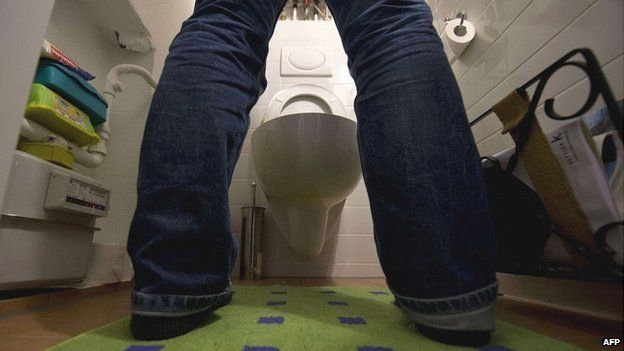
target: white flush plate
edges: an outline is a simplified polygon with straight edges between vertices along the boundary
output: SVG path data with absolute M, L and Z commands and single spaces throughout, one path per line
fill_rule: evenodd
M 281 63 L 280 71 L 282 77 L 291 77 L 295 76 L 306 77 L 331 77 L 333 74 L 332 60 L 333 48 L 326 46 L 284 46 L 281 51 Z

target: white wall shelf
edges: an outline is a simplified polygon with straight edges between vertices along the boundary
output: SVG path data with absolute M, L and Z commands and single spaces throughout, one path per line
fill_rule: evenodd
M 106 31 L 111 32 L 111 36 L 118 32 L 117 40 L 121 46 L 133 51 L 145 52 L 150 51 L 153 47 L 150 31 L 145 23 L 139 7 L 134 0 L 109 0 L 105 1 L 97 0 L 77 0 L 92 17 L 94 21 Z

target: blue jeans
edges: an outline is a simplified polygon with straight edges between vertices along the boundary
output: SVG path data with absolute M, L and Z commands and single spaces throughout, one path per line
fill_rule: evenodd
M 468 125 L 459 90 L 432 22 L 431 12 L 424 0 L 327 0 L 342 38 L 358 93 L 355 104 L 362 171 L 370 201 L 378 255 L 389 286 L 400 305 L 414 322 L 437 328 L 461 330 L 492 330 L 494 326 L 492 307 L 497 293 L 493 228 L 490 220 L 482 171 L 474 141 Z M 231 232 L 228 208 L 228 189 L 249 123 L 249 113 L 266 85 L 264 70 L 269 41 L 285 0 L 198 0 L 193 14 L 183 25 L 173 44 L 151 106 L 141 150 L 138 185 L 138 203 L 130 231 L 128 246 L 136 274 L 132 306 L 134 314 L 172 316 L 190 314 L 211 308 L 231 295 L 229 275 L 233 268 L 237 251 L 236 241 Z

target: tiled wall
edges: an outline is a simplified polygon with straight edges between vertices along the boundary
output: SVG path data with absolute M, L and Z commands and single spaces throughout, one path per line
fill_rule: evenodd
M 280 21 L 271 40 L 266 72 L 268 86 L 250 115 L 251 121 L 250 129 L 239 160 L 236 166 L 230 191 L 231 221 L 233 231 L 240 239 L 241 225 L 241 207 L 249 204 L 251 200 L 250 180 L 254 178 L 251 157 L 250 136 L 260 124 L 271 98 L 279 91 L 290 86 L 304 83 L 320 85 L 332 91 L 339 97 L 349 114 L 353 117 L 353 103 L 356 93 L 355 86 L 347 67 L 347 57 L 342 47 L 339 35 L 332 21 Z M 377 277 L 382 276 L 374 245 L 372 223 L 367 194 L 362 181 L 354 192 L 348 199 L 342 215 L 337 233 L 332 233 L 319 257 L 311 260 L 300 259 L 290 249 L 280 233 L 273 219 L 262 192 L 258 188 L 258 200 L 259 206 L 267 207 L 264 230 L 263 256 L 265 276 L 326 276 L 349 277 Z M 333 57 L 333 78 L 280 77 L 280 47 L 285 46 L 328 46 L 334 48 Z
M 527 81 L 566 53 L 576 48 L 587 47 L 593 50 L 602 66 L 617 99 L 624 97 L 624 57 L 624 22 L 623 18 L 624 4 L 621 0 L 427 0 L 434 11 L 434 24 L 440 32 L 444 26 L 444 18 L 455 12 L 466 12 L 469 20 L 476 26 L 477 38 L 452 65 L 463 96 L 469 119 L 473 120 L 514 89 Z M 588 83 L 579 70 L 564 69 L 550 80 L 544 93 L 545 98 L 555 97 L 557 110 L 564 114 L 574 112 L 586 101 Z M 500 134 L 501 123 L 492 115 L 472 129 L 482 155 L 494 154 L 513 145 L 510 136 Z M 538 116 L 545 131 L 553 129 L 557 123 L 545 117 L 541 106 L 538 110 Z M 602 107 L 598 104 L 593 109 Z

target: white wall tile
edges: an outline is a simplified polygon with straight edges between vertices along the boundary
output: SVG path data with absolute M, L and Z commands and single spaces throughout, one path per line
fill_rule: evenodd
M 484 140 L 488 138 L 496 133 L 499 133 L 502 128 L 502 124 L 498 118 L 495 114 L 491 114 L 491 115 L 487 117 L 483 120 L 476 126 L 472 128 L 473 130 L 473 135 L 475 139 L 475 142 L 479 143 Z
M 355 83 L 349 71 L 349 68 L 345 65 L 334 65 L 334 73 L 331 79 L 331 83 L 334 84 L 355 84 Z
M 347 199 L 345 206 L 350 207 L 370 207 L 368 195 L 365 186 L 363 179 L 361 181 L 353 192 Z
M 594 0 L 541 0 L 539 1 L 533 1 L 524 11 L 509 27 L 506 32 L 507 39 L 509 44 L 506 50 L 507 61 L 510 72 L 514 70 L 519 66 L 569 24 L 588 8 Z
M 487 7 L 491 5 L 492 0 L 463 0 L 458 7 L 459 11 L 466 13 L 468 20 L 473 22 L 477 19 L 481 17 L 484 11 Z
M 263 119 L 267 109 L 267 106 L 261 106 L 257 104 L 251 109 L 250 114 L 250 124 L 249 129 L 255 129 L 259 127 Z
M 482 97 L 509 75 L 508 63 L 506 62 L 509 43 L 504 33 L 486 52 L 459 82 L 465 106 L 468 110 L 472 106 Z
M 241 154 L 249 154 L 251 151 L 251 136 L 255 130 L 256 129 L 249 128 L 247 133 L 243 142 L 243 145 L 241 149 Z M 250 177 L 251 177 L 253 166 L 250 170 Z
M 245 180 L 250 178 L 251 158 L 249 154 L 241 154 L 235 166 L 232 178 L 234 180 Z
M 284 264 L 280 263 L 266 264 L 262 267 L 267 277 L 338 277 L 338 266 L 331 264 Z
M 354 107 L 354 101 L 357 92 L 354 84 L 333 84 L 332 89 L 333 93 L 339 98 L 345 107 Z
M 269 52 L 267 56 L 267 63 L 270 62 L 280 62 L 281 56 L 281 52 L 280 48 L 286 44 L 283 41 L 272 38 L 269 43 Z
M 248 206 L 251 201 L 251 189 L 249 180 L 232 180 L 229 190 L 229 202 L 230 206 Z
M 346 234 L 373 234 L 373 227 L 372 216 L 369 208 L 365 207 L 344 207 L 342 215 L 339 225 L 339 233 Z
M 344 49 L 341 41 L 337 41 L 339 42 L 330 42 L 326 44 L 330 46 L 334 49 L 333 54 L 334 63 L 339 64 L 346 64 L 348 61 L 348 57 Z
M 271 231 L 266 231 L 263 243 L 263 259 L 265 263 L 270 264 L 274 263 L 293 264 L 330 264 L 334 263 L 345 264 L 379 264 L 378 260 L 373 237 L 371 234 L 361 235 L 340 235 L 332 234 L 328 237 L 320 256 L 310 259 L 305 259 L 298 256 L 291 249 L 281 233 L 275 233 Z
M 478 102 L 469 110 L 467 112 L 468 118 L 471 122 L 478 117 L 492 106 L 500 101 L 512 91 L 515 88 L 509 84 L 509 79 L 505 79 Z M 502 128 L 502 124 L 495 114 L 490 114 L 473 127 L 472 128 L 473 135 L 477 143 L 489 137 Z
M 258 206 L 265 207 L 269 211 L 268 202 L 265 194 L 260 187 L 258 187 L 256 193 L 256 205 Z
M 444 27 L 444 23 L 443 22 L 438 20 L 437 11 L 433 11 L 433 19 L 432 23 L 437 33 L 440 34 L 442 31 Z
M 256 104 L 256 106 L 260 106 L 267 107 L 271 100 L 276 94 L 280 89 L 280 84 L 278 83 L 269 83 L 266 88 L 262 95 L 259 98 Z
M 510 79 L 506 78 L 493 89 L 484 96 L 467 111 L 468 120 L 472 121 L 478 117 L 503 98 L 513 91 L 515 87 L 510 84 Z M 478 125 L 472 128 L 477 128 L 480 124 L 476 124 Z
M 269 84 L 272 83 L 280 83 L 280 62 L 267 61 L 266 66 L 265 76 Z
M 373 235 L 339 235 L 337 242 L 336 249 L 334 253 L 334 262 L 346 264 L 351 263 L 369 263 L 378 264 L 379 262 L 375 245 Z
M 599 0 L 571 24 L 555 37 L 545 46 L 519 67 L 511 76 L 511 83 L 515 86 L 519 86 L 533 77 L 568 52 L 576 48 L 590 47 L 600 62 L 604 64 L 608 63 L 624 51 L 624 22 L 621 17 L 624 12 L 624 2 L 617 0 Z M 561 92 L 584 77 L 584 73 L 577 69 L 563 69 L 550 79 L 544 93 L 543 100 Z M 604 38 L 604 40 L 597 40 L 597 38 Z
M 513 140 L 509 134 L 505 134 L 503 135 L 499 133 L 494 133 L 494 134 L 477 144 L 479 152 L 481 156 L 494 155 L 502 151 L 514 146 Z
M 512 23 L 533 0 L 493 0 L 496 9 L 499 27 L 501 31 L 506 30 L 508 26 Z
M 384 277 L 384 274 L 379 264 L 338 264 L 337 267 L 337 273 L 336 273 L 338 277 Z

